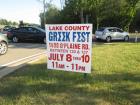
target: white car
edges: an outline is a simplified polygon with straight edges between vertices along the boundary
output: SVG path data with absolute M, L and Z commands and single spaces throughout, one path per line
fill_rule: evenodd
M 96 39 L 107 40 L 105 41 L 110 42 L 112 40 L 120 40 L 129 41 L 129 33 L 122 30 L 122 29 L 115 27 L 101 27 L 103 28 L 99 28 L 95 33 Z
M 6 53 L 8 49 L 8 40 L 5 34 L 0 33 L 0 55 L 2 55 Z

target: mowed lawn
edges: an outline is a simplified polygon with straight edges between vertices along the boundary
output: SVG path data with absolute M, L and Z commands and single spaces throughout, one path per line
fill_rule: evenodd
M 7 76 L 0 80 L 0 105 L 140 105 L 140 43 L 125 43 L 118 42 L 109 44 L 98 43 L 93 45 L 92 60 L 92 73 L 87 75 L 86 79 L 83 78 L 83 74 L 79 73 L 71 73 L 71 72 L 47 70 L 46 59 L 41 60 L 33 64 L 28 65 L 20 69 L 14 73 Z

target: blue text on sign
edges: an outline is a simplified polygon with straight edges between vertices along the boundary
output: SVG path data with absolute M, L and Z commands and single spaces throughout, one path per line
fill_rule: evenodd
M 49 41 L 56 41 L 67 42 L 71 42 L 69 41 L 74 42 L 89 42 L 89 38 L 90 32 L 72 32 L 72 34 L 69 33 L 71 32 L 49 32 Z M 72 39 L 70 39 L 70 35 L 72 35 Z

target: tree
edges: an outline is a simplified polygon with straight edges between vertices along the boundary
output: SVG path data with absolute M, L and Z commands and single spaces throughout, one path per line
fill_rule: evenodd
M 45 12 L 45 23 L 47 24 L 51 24 L 49 23 L 54 24 L 55 24 L 59 23 L 59 19 L 60 11 L 53 5 L 49 4 L 48 7 L 47 11 Z M 40 16 L 42 26 L 43 26 L 44 20 L 43 18 L 44 14 L 44 13 L 41 13 Z
M 46 0 L 36 0 L 43 3 L 43 14 L 41 15 L 41 19 L 43 19 L 43 21 L 41 21 L 41 25 L 44 29 L 46 22 L 46 14 L 45 14 L 48 7 L 52 1 L 52 0 L 49 1 L 49 2 Z M 42 24 L 42 22 L 43 22 L 43 23 Z
M 128 19 L 124 28 L 126 28 L 124 29 L 129 31 L 130 24 L 131 24 L 136 14 L 137 7 L 136 9 L 138 2 L 139 4 L 140 0 L 126 0 L 127 6 L 126 7 L 126 11 L 125 11 L 128 17 L 127 19 Z
M 99 27 L 105 26 L 105 27 L 109 26 L 113 26 L 122 28 L 126 30 L 129 30 L 130 26 L 133 22 L 134 24 L 134 19 L 136 16 L 136 10 L 138 14 L 140 10 L 140 9 L 136 8 L 139 6 L 140 8 L 140 0 L 65 0 L 65 7 L 61 10 L 56 10 L 55 8 L 47 9 L 50 10 L 44 13 L 46 14 L 41 13 L 40 16 L 42 19 L 41 23 L 42 22 L 43 24 L 43 16 L 45 16 L 45 21 L 47 18 L 47 23 L 78 23 L 85 22 L 85 19 L 88 15 L 88 19 L 90 23 L 92 23 L 95 28 L 93 29 L 95 29 Z M 137 22 L 139 22 L 140 20 L 138 19 L 140 19 L 139 15 L 137 15 Z M 136 23 L 135 25 L 137 25 Z
M 7 19 L 0 19 L 0 25 L 6 25 L 13 26 L 14 24 L 14 26 L 18 25 L 18 23 L 6 20 Z

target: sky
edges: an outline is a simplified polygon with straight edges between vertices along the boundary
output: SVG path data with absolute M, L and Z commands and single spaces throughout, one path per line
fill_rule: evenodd
M 37 0 L 0 0 L 0 18 L 7 19 L 9 21 L 14 21 L 19 23 L 19 21 L 23 20 L 23 22 L 32 23 L 40 24 L 40 20 L 39 15 L 41 11 L 42 13 L 43 9 L 43 4 Z M 53 4 L 57 6 L 55 7 L 61 8 L 60 1 L 61 0 L 53 0 L 52 3 Z

